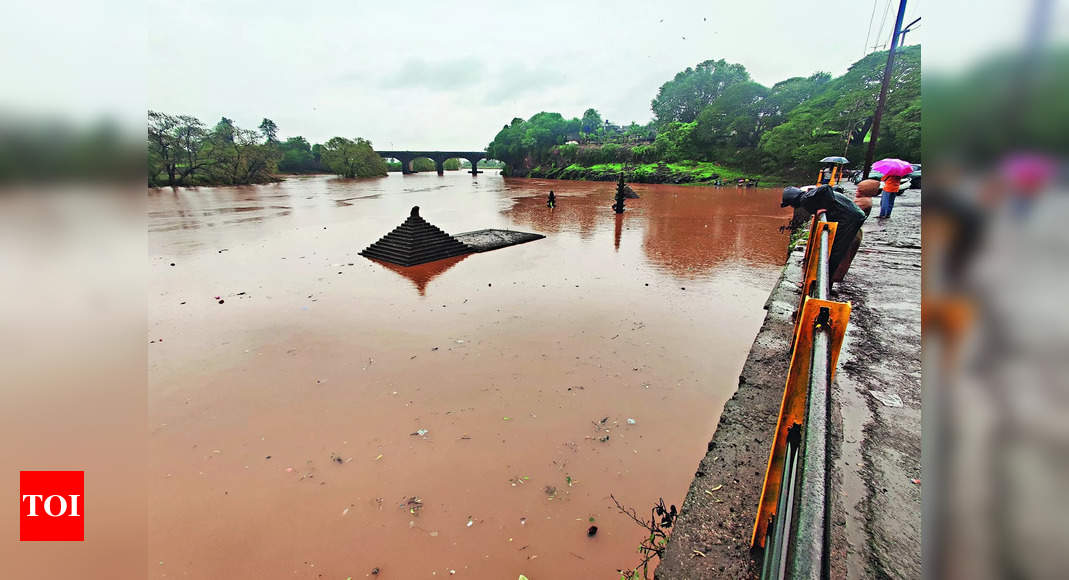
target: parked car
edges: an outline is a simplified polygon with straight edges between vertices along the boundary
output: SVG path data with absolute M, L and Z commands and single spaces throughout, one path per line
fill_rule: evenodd
M 921 189 L 921 179 L 922 173 L 921 168 L 921 164 L 911 164 L 914 170 L 908 176 L 910 182 L 909 189 Z

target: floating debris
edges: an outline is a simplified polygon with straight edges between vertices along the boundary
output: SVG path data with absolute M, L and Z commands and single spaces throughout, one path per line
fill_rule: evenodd
M 413 496 L 406 499 L 399 507 L 407 508 L 410 514 L 417 516 L 423 507 L 423 499 L 417 496 Z

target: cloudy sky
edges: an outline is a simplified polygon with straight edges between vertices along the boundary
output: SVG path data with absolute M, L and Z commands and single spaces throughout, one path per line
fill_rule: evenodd
M 379 148 L 483 148 L 510 119 L 546 110 L 576 117 L 591 105 L 615 123 L 650 119 L 649 102 L 660 85 L 682 69 L 710 58 L 743 63 L 757 81 L 768 85 L 788 77 L 823 70 L 839 74 L 865 53 L 865 46 L 888 40 L 898 0 L 725 0 L 509 1 L 470 4 L 410 0 L 404 3 L 327 0 L 303 2 L 268 0 L 119 0 L 76 2 L 65 0 L 7 0 L 0 46 L 5 68 L 0 115 L 36 113 L 86 119 L 107 115 L 120 118 L 137 134 L 144 130 L 144 108 L 195 115 L 212 124 L 224 114 L 251 128 L 266 116 L 278 122 L 283 136 L 302 134 L 316 143 L 335 135 L 367 137 Z M 923 15 L 922 27 L 908 36 L 908 43 L 923 43 L 925 73 L 958 70 L 986 54 L 1021 46 L 1032 0 L 908 0 L 906 22 Z M 1054 0 L 1049 23 L 1052 41 L 1064 45 L 1069 39 L 1069 0 Z
M 649 103 L 660 85 L 680 70 L 704 60 L 721 58 L 744 64 L 756 80 L 767 85 L 786 78 L 824 70 L 839 74 L 864 54 L 866 28 L 875 5 L 863 0 L 826 0 L 819 2 L 750 0 L 725 2 L 579 1 L 496 2 L 492 3 L 319 1 L 302 3 L 290 2 L 191 0 L 180 2 L 153 0 L 150 11 L 148 98 L 150 109 L 192 114 L 211 124 L 224 114 L 243 126 L 255 127 L 265 115 L 277 123 L 283 136 L 302 135 L 316 143 L 335 135 L 368 137 L 377 148 L 483 149 L 501 127 L 517 116 L 526 118 L 544 109 L 576 117 L 592 105 L 612 122 L 649 121 Z M 829 14 L 834 14 L 836 30 L 826 35 L 810 32 Z M 881 23 L 887 1 L 877 0 L 874 29 Z M 889 7 L 883 37 L 890 35 L 895 7 Z M 909 42 L 922 40 L 920 31 Z

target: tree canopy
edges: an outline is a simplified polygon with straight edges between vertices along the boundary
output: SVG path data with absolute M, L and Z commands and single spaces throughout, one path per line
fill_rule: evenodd
M 661 86 L 650 107 L 656 118 L 648 125 L 631 124 L 625 129 L 607 123 L 594 107 L 585 110 L 582 117 L 567 120 L 557 113 L 541 112 L 527 120 L 516 118 L 497 134 L 487 150 L 490 156 L 505 162 L 507 174 L 518 175 L 547 162 L 556 166 L 572 164 L 676 162 L 686 160 L 716 162 L 740 169 L 781 176 L 806 174 L 820 158 L 840 154 L 858 160 L 863 156 L 887 56 L 887 51 L 870 54 L 852 65 L 844 75 L 833 79 L 827 72 L 787 79 L 768 87 L 753 81 L 743 65 L 710 59 L 682 71 Z M 920 45 L 899 48 L 876 154 L 920 160 Z M 578 138 L 579 145 L 564 144 Z
M 358 138 L 354 140 L 338 137 L 329 140 L 326 145 L 312 145 L 302 136 L 291 137 L 282 142 L 278 141 L 278 125 L 265 117 L 257 130 L 243 129 L 224 116 L 210 130 L 196 117 L 185 115 L 172 115 L 149 110 L 148 114 L 147 137 L 148 183 L 153 186 L 236 185 L 276 181 L 275 172 L 300 173 L 333 172 L 346 177 L 365 177 L 386 175 L 386 164 L 374 151 L 368 141 Z
M 149 177 L 150 185 L 248 184 L 272 181 L 271 174 L 276 171 L 279 154 L 277 148 L 262 142 L 260 132 L 238 128 L 231 120 L 224 117 L 209 131 L 197 118 L 186 115 L 171 115 L 149 110 L 147 134 Z
M 665 125 L 673 121 L 686 122 L 694 121 L 702 110 L 722 95 L 726 89 L 736 84 L 750 81 L 750 75 L 742 64 L 728 63 L 723 59 L 705 61 L 692 68 L 688 68 L 676 74 L 674 78 L 661 86 L 651 103 L 658 125 Z
M 361 138 L 353 140 L 341 137 L 334 137 L 327 141 L 322 147 L 322 161 L 331 171 L 343 177 L 349 178 L 360 177 L 385 176 L 387 172 L 387 163 L 372 148 L 370 142 Z

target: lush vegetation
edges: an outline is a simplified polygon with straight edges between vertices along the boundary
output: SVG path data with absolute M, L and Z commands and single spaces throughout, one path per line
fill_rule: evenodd
M 280 143 L 279 146 L 282 156 L 278 164 L 278 172 L 285 173 L 303 174 L 312 173 L 325 173 L 331 170 L 322 162 L 322 151 L 323 145 L 319 144 L 311 145 L 303 136 L 289 137 L 286 141 Z
M 322 146 L 322 163 L 334 173 L 346 178 L 384 176 L 387 172 L 387 164 L 372 148 L 370 142 L 361 138 L 354 140 L 341 137 L 333 137 Z
M 152 186 L 239 185 L 277 181 L 276 173 L 305 173 L 332 172 L 345 177 L 365 177 L 386 175 L 386 164 L 374 151 L 368 141 L 360 138 L 353 140 L 335 136 L 323 145 L 312 145 L 302 137 L 292 137 L 283 142 L 277 140 L 278 127 L 272 120 L 264 118 L 257 130 L 242 129 L 225 116 L 210 130 L 198 118 L 187 115 L 173 115 L 149 111 L 147 135 L 148 183 Z
M 413 172 L 436 171 L 436 166 L 434 160 L 427 158 L 417 158 L 413 160 Z M 455 158 L 449 158 L 443 164 L 444 170 L 451 171 L 459 170 L 461 167 L 461 161 Z M 402 163 L 394 161 L 387 163 L 388 171 L 393 172 L 402 172 Z
M 837 79 L 824 72 L 788 79 L 767 87 L 753 81 L 743 65 L 712 59 L 682 71 L 662 85 L 650 105 L 655 119 L 646 125 L 633 124 L 623 127 L 602 119 L 596 109 L 587 109 L 581 118 L 566 119 L 559 113 L 541 112 L 526 120 L 516 117 L 497 134 L 486 150 L 491 157 L 504 161 L 506 175 L 593 179 L 609 178 L 598 169 L 615 165 L 633 181 L 686 181 L 729 180 L 744 175 L 767 180 L 769 175 L 783 178 L 809 175 L 821 157 L 841 154 L 859 161 L 864 155 L 887 52 L 877 52 L 864 57 Z M 920 46 L 909 46 L 898 52 L 876 155 L 920 160 Z
M 497 160 L 483 159 L 478 162 L 478 169 L 499 169 L 504 167 L 503 163 Z M 464 159 L 460 161 L 460 168 L 471 170 L 471 164 L 468 160 Z

